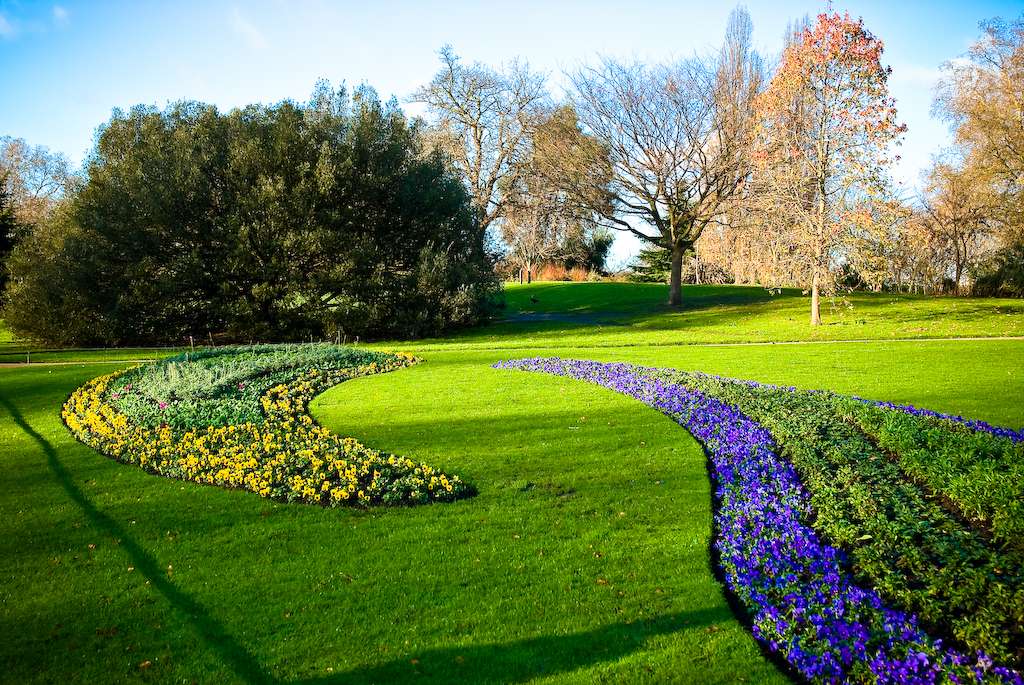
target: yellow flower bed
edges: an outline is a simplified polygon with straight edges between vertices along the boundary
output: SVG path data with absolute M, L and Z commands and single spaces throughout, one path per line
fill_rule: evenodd
M 428 465 L 367 448 L 352 438 L 341 438 L 315 423 L 306 410 L 309 401 L 319 392 L 350 378 L 394 370 L 415 363 L 413 357 L 394 355 L 394 361 L 341 370 L 307 370 L 293 381 L 270 388 L 261 398 L 265 421 L 176 431 L 167 426 L 155 428 L 135 424 L 106 401 L 108 385 L 123 371 L 96 378 L 75 391 L 63 407 L 62 417 L 73 434 L 84 443 L 113 458 L 163 476 L 225 487 L 249 490 L 265 497 L 327 506 L 419 503 L 453 500 L 470 492 L 468 486 L 457 477 L 439 472 Z

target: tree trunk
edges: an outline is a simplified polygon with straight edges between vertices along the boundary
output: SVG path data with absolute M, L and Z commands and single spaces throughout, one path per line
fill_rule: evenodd
M 819 271 L 815 269 L 812 282 L 811 301 L 811 307 L 810 320 L 811 326 L 819 326 L 821 322 L 820 315 L 819 275 Z
M 695 285 L 701 285 L 700 262 L 699 253 L 697 248 L 695 244 L 694 251 L 694 271 Z
M 669 305 L 675 307 L 681 306 L 682 302 L 681 287 L 681 279 L 682 263 L 685 250 L 683 246 L 677 244 L 672 247 Z

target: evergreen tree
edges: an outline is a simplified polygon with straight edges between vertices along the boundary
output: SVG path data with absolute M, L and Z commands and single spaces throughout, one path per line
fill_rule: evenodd
M 219 334 L 235 340 L 300 340 L 312 337 L 418 337 L 477 322 L 486 315 L 498 284 L 470 196 L 440 153 L 427 151 L 420 123 L 406 119 L 395 102 L 381 103 L 371 88 L 358 89 L 352 96 L 320 84 L 308 104 L 285 102 L 271 106 L 254 105 L 224 113 L 204 103 L 181 102 L 162 110 L 144 106 L 117 113 L 102 127 L 86 164 L 83 187 L 15 250 L 10 261 L 13 279 L 4 313 L 7 323 L 21 335 L 59 344 L 137 344 Z M 82 328 L 61 323 L 69 320 L 89 322 Z
M 6 265 L 7 259 L 17 240 L 19 231 L 19 225 L 16 219 L 11 195 L 7 183 L 7 178 L 3 176 L 0 180 L 0 292 L 5 288 L 7 281 L 7 269 Z
M 642 282 L 668 283 L 671 274 L 672 260 L 672 252 L 665 248 L 656 245 L 642 248 L 629 268 L 631 273 L 631 280 Z

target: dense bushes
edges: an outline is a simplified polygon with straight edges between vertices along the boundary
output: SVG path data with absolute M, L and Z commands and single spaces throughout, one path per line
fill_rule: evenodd
M 1024 241 L 1018 240 L 995 254 L 978 268 L 972 290 L 972 295 L 981 296 L 1024 297 Z
M 320 84 L 309 103 L 248 107 L 223 114 L 208 105 L 184 101 L 161 111 L 146 106 L 119 113 L 101 128 L 86 167 L 86 181 L 67 206 L 19 247 L 11 258 L 6 320 L 20 334 L 52 342 L 117 344 L 174 340 L 213 333 L 244 340 L 306 339 L 310 336 L 420 336 L 480 320 L 497 288 L 483 236 L 463 186 L 439 155 L 426 151 L 419 123 L 410 123 L 394 104 L 382 105 L 371 90 L 359 90 L 351 99 Z

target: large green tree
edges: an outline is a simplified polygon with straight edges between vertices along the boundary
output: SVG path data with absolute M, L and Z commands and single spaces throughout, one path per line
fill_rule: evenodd
M 480 319 L 495 288 L 492 266 L 467 192 L 439 154 L 426 152 L 418 124 L 408 122 L 394 102 L 382 104 L 371 89 L 360 89 L 352 96 L 320 83 L 309 102 L 246 107 L 223 114 L 205 103 L 183 102 L 162 110 L 143 106 L 117 113 L 101 128 L 85 169 L 85 182 L 62 215 L 42 230 L 48 239 L 14 257 L 6 318 L 20 333 L 63 343 L 128 343 L 220 334 L 243 340 L 299 339 L 311 336 L 419 336 Z M 92 322 L 88 330 L 63 334 L 48 323 L 43 300 L 56 317 L 71 315 L 64 303 L 70 303 Z M 57 263 L 66 283 L 83 283 L 73 294 L 54 291 L 40 274 Z

